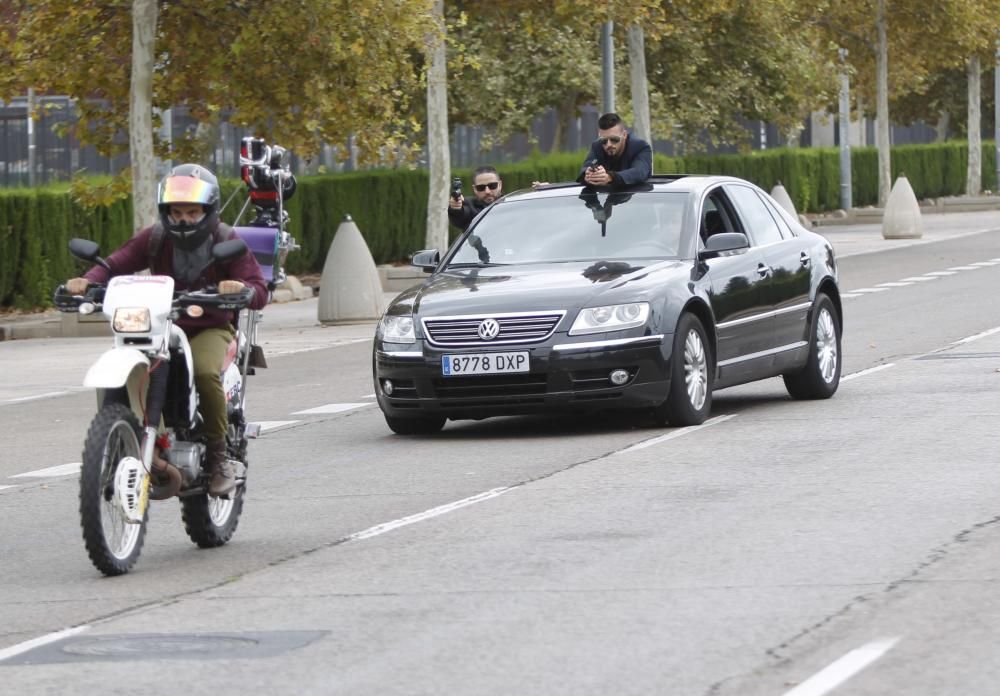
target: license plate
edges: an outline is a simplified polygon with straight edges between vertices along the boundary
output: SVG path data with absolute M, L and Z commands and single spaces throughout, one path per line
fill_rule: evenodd
M 442 356 L 442 375 L 447 376 L 499 374 L 529 372 L 529 354 L 526 350 L 518 352 L 488 353 L 480 353 Z

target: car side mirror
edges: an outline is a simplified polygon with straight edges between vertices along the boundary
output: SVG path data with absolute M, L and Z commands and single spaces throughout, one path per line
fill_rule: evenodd
M 713 258 L 727 252 L 739 251 L 748 249 L 750 245 L 747 237 L 744 233 L 734 232 L 727 232 L 725 233 L 718 233 L 709 237 L 705 244 L 705 248 L 699 253 L 699 259 Z
M 246 254 L 249 248 L 243 239 L 231 239 L 212 246 L 212 254 L 215 261 L 225 263 L 236 259 Z
M 418 251 L 411 257 L 411 265 L 415 267 L 419 267 L 424 271 L 430 273 L 440 264 L 440 252 L 436 249 Z

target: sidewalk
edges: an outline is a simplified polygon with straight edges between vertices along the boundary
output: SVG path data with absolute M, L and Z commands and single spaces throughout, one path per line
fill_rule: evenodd
M 813 231 L 826 237 L 833 245 L 838 258 L 886 251 L 910 246 L 944 242 L 950 239 L 993 230 L 1000 233 L 1000 210 L 923 215 L 924 235 L 919 239 L 883 239 L 880 222 L 815 226 Z M 375 320 L 345 325 L 321 325 L 318 320 L 318 300 L 314 298 L 271 303 L 265 310 L 262 330 L 265 337 L 282 337 L 281 342 L 289 345 L 288 350 L 294 350 L 295 336 L 301 336 L 303 345 L 320 338 L 324 341 L 338 342 L 370 339 L 374 332 Z M 63 315 L 54 309 L 43 313 L 0 317 L 0 341 L 11 340 L 109 335 L 106 324 L 97 317 L 79 322 L 78 315 Z M 399 292 L 384 292 L 383 307 Z

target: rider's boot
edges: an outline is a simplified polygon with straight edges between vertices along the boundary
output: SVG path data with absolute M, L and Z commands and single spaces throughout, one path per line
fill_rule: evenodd
M 207 442 L 207 470 L 210 475 L 209 494 L 214 497 L 225 497 L 236 487 L 235 472 L 234 468 L 227 456 L 225 439 Z

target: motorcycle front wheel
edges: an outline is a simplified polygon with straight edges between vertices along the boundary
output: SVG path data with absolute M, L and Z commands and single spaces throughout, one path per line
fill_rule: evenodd
M 88 431 L 83 451 L 80 481 L 80 511 L 82 532 L 88 554 L 95 567 L 107 576 L 126 574 L 138 560 L 144 540 L 148 515 L 148 501 L 140 501 L 143 474 L 136 464 L 140 457 L 140 428 L 137 418 L 127 406 L 117 403 L 106 403 L 95 416 Z

